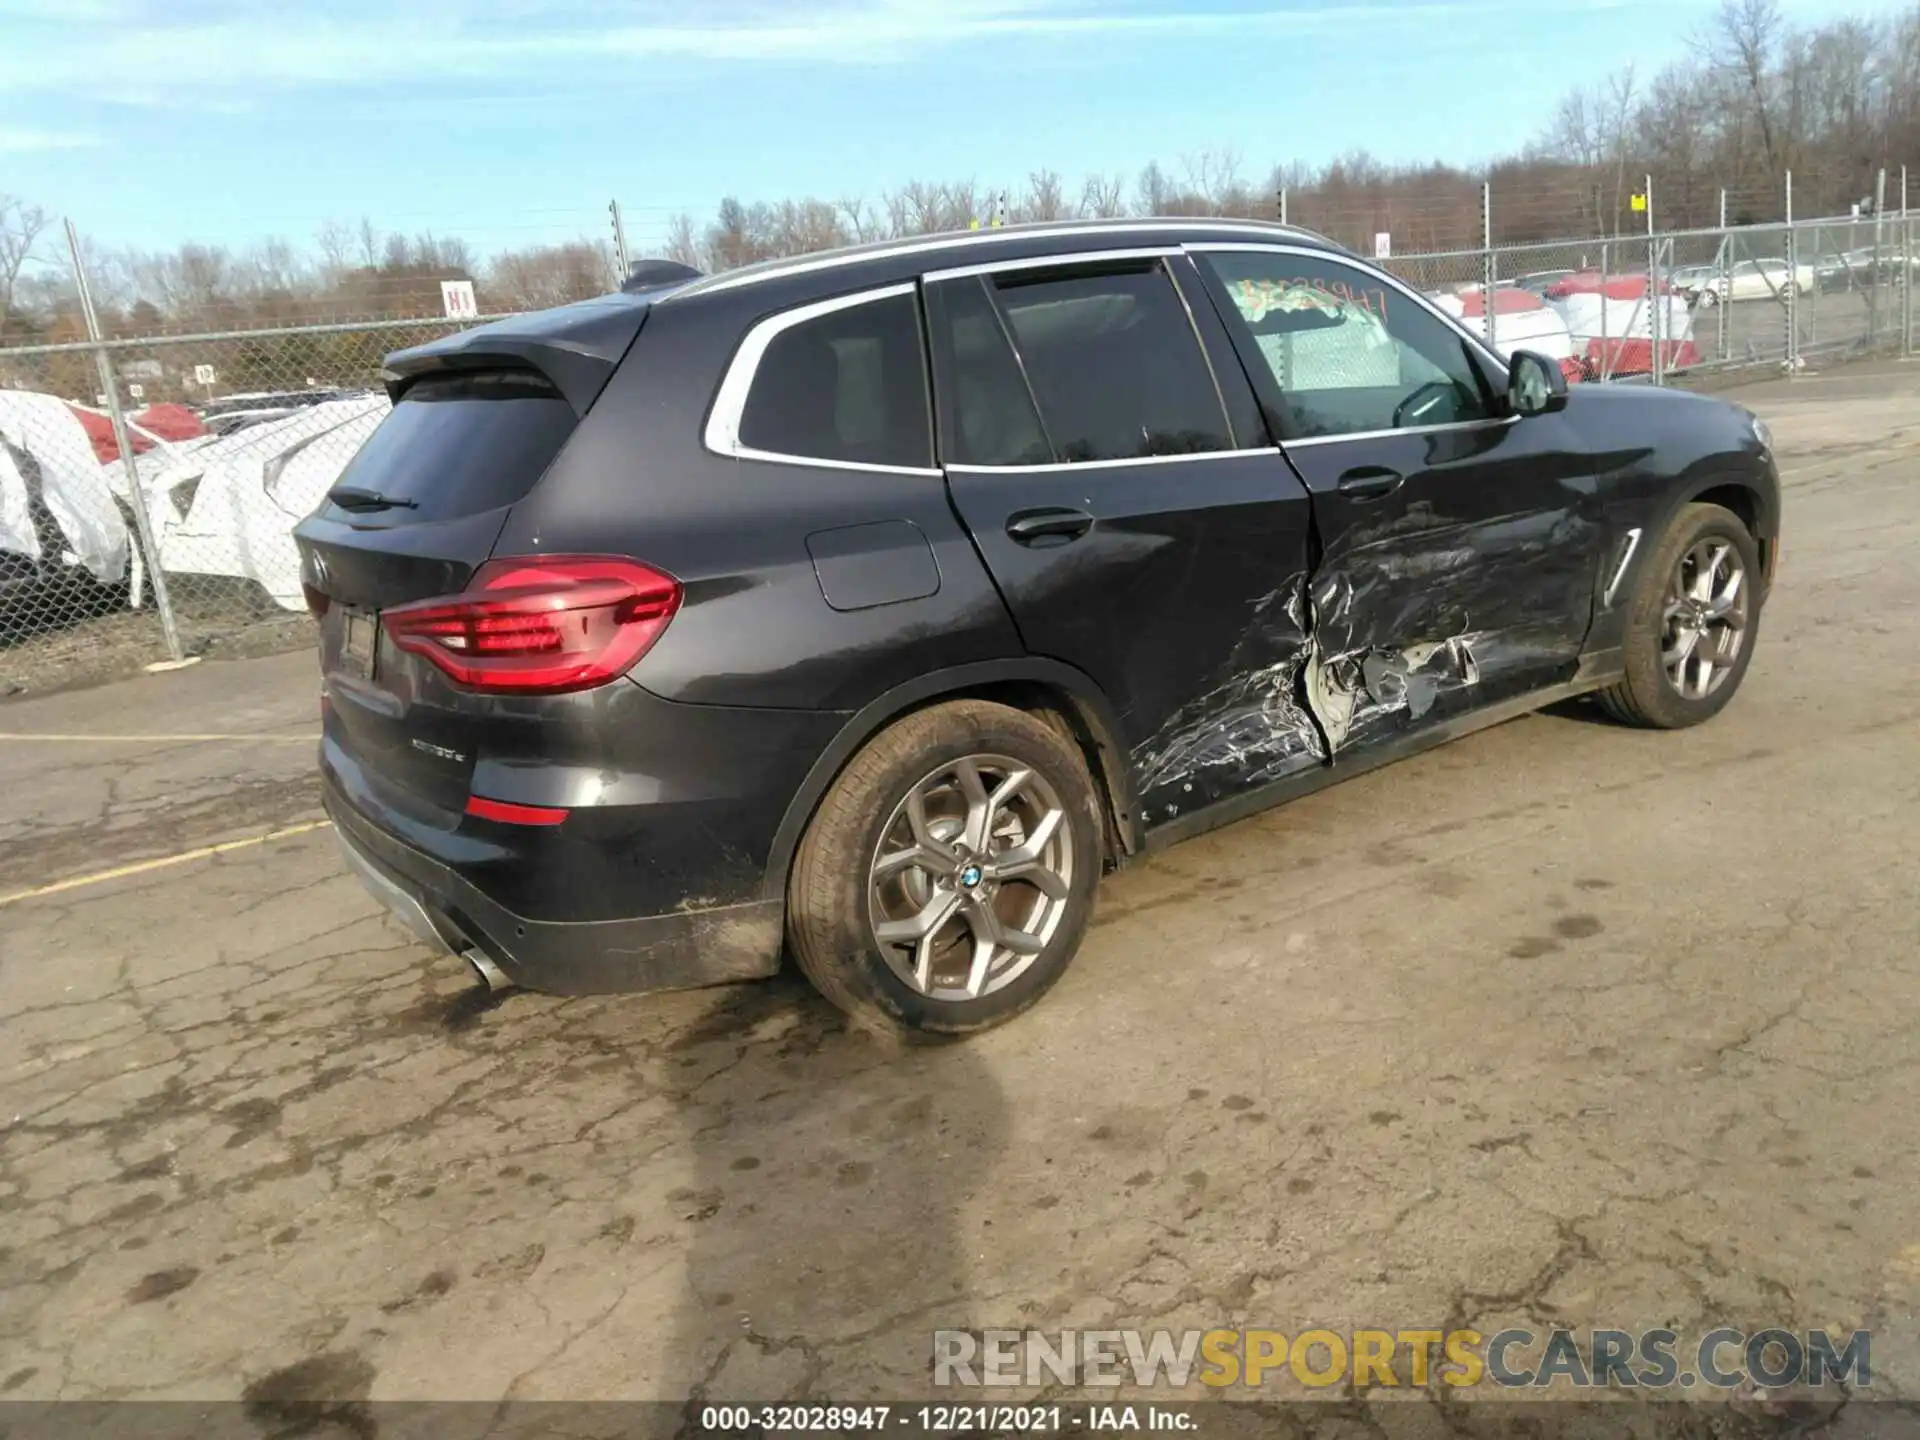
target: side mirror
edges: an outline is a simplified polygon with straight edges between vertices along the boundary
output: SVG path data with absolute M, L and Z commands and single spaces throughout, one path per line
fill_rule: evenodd
M 1510 356 L 1508 402 L 1513 413 L 1523 416 L 1537 415 L 1559 410 L 1566 406 L 1568 389 L 1564 373 L 1556 362 L 1535 352 L 1516 351 Z

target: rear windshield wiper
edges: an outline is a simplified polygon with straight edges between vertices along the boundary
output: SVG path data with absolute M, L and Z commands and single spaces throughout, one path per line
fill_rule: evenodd
M 350 486 L 340 486 L 328 491 L 327 498 L 330 502 L 349 511 L 370 511 L 395 508 L 417 509 L 419 501 L 411 499 L 384 495 L 376 491 Z

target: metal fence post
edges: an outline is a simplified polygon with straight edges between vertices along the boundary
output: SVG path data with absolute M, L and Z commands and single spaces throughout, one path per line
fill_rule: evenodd
M 1487 345 L 1497 351 L 1496 259 L 1493 244 L 1493 235 L 1490 182 L 1483 182 L 1483 254 L 1482 258 L 1485 329 Z
M 1914 270 L 1917 257 L 1914 251 L 1914 232 L 1908 205 L 1907 168 L 1904 164 L 1901 168 L 1902 292 L 1902 358 L 1912 358 L 1914 321 L 1913 306 Z
M 146 494 L 143 489 L 119 393 L 117 376 L 105 347 L 76 228 L 69 218 L 65 223 L 76 288 L 91 351 L 95 359 L 101 390 L 105 396 L 115 442 L 127 477 L 129 504 L 134 519 L 135 541 L 144 556 L 148 579 L 160 617 L 170 662 L 178 664 L 185 660 L 158 545 L 152 532 Z M 134 572 L 133 584 L 137 587 L 130 600 L 138 604 L 138 574 Z
M 631 261 L 619 203 L 615 198 L 609 205 L 618 273 L 616 280 L 616 288 L 625 283 L 631 273 Z
M 1663 384 L 1662 321 L 1664 317 L 1663 297 L 1659 294 L 1659 273 L 1658 243 L 1655 237 L 1655 223 L 1652 184 L 1652 178 L 1649 173 L 1644 180 L 1644 195 L 1648 244 L 1648 259 L 1645 290 L 1650 346 L 1650 380 L 1656 386 Z
M 1613 352 L 1609 328 L 1610 297 L 1608 288 L 1610 263 L 1608 243 L 1603 239 L 1600 246 L 1600 294 L 1601 354 L 1600 381 L 1610 380 L 1613 366 Z
M 1797 373 L 1799 366 L 1798 307 L 1798 274 L 1796 233 L 1793 215 L 1793 174 L 1789 169 L 1785 175 L 1785 259 L 1787 270 L 1785 293 L 1786 330 L 1785 365 L 1789 375 Z
M 1716 262 L 1718 273 L 1715 278 L 1717 303 L 1715 309 L 1718 354 L 1723 362 L 1730 358 L 1726 300 L 1730 297 L 1730 287 L 1732 236 L 1728 226 L 1727 191 L 1722 187 L 1719 197 L 1719 223 L 1720 235 Z
M 1884 326 L 1881 298 L 1887 269 L 1884 253 L 1884 217 L 1887 173 L 1882 167 L 1876 175 L 1874 206 L 1874 254 L 1872 266 L 1873 300 L 1869 314 L 1869 347 L 1880 340 Z

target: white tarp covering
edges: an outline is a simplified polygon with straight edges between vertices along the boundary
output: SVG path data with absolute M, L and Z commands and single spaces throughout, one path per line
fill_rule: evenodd
M 0 433 L 11 452 L 0 482 L 9 493 L 0 503 L 0 543 L 53 564 L 62 557 L 40 555 L 37 540 L 28 548 L 14 544 L 19 539 L 33 540 L 33 527 L 28 517 L 28 465 L 37 471 L 41 497 L 79 562 L 98 582 L 113 583 L 126 577 L 130 550 L 129 528 L 104 477 L 90 440 L 68 405 L 57 397 L 16 391 L 0 391 Z M 16 533 L 17 518 L 26 521 L 24 538 Z
M 1652 340 L 1654 315 L 1659 313 L 1662 340 L 1672 343 L 1692 340 L 1692 314 L 1684 298 L 1676 295 L 1655 296 L 1651 305 L 1645 295 L 1629 299 L 1606 297 L 1592 292 L 1577 292 L 1549 301 L 1564 319 L 1566 326 L 1583 350 L 1588 340 Z M 1508 317 L 1499 317 L 1503 329 Z
M 391 407 L 383 394 L 323 403 L 182 451 L 149 482 L 163 566 L 170 573 L 218 575 L 255 581 L 284 609 L 304 609 L 293 527 L 310 513 Z
M 1530 304 L 1496 297 L 1496 312 L 1492 348 L 1505 359 L 1516 350 L 1526 350 L 1556 361 L 1568 360 L 1575 354 L 1575 343 L 1565 319 L 1543 301 Z M 1433 297 L 1437 305 L 1458 320 L 1461 325 L 1484 340 L 1488 331 L 1480 295 Z
M 0 445 L 0 549 L 38 560 L 40 556 L 40 544 L 29 513 L 26 483 L 9 448 Z

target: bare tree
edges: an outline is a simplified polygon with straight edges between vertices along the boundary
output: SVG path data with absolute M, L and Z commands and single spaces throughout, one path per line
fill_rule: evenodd
M 488 310 L 528 310 L 549 308 L 605 293 L 616 263 L 610 242 L 582 240 L 564 244 L 534 247 L 497 254 L 485 271 Z
M 1782 170 L 1773 82 L 1774 54 L 1784 28 L 1776 0 L 1724 0 L 1719 15 L 1719 38 L 1716 53 L 1719 62 L 1736 77 L 1746 94 L 1758 130 L 1767 169 L 1776 174 Z
M 1218 215 L 1245 215 L 1250 213 L 1249 197 L 1240 170 L 1240 157 L 1231 149 L 1219 148 L 1190 153 L 1182 157 L 1182 166 L 1186 182 L 1182 208 L 1188 212 Z
M 1172 213 L 1176 202 L 1175 189 L 1157 160 L 1148 163 L 1142 170 L 1136 187 L 1141 210 L 1148 215 L 1160 215 Z
M 1059 174 L 1051 169 L 1039 169 L 1029 175 L 1027 192 L 1022 209 L 1024 218 L 1040 222 L 1055 221 L 1065 218 L 1068 212 L 1064 197 L 1063 183 Z
M 884 238 L 885 222 L 881 213 L 877 211 L 862 197 L 855 193 L 840 198 L 836 203 L 842 229 L 855 244 Z
M 708 261 L 696 236 L 692 216 L 682 213 L 674 216 L 669 225 L 664 249 L 666 258 L 695 269 L 705 269 Z
M 1123 176 L 1115 174 L 1110 176 L 1091 175 L 1086 178 L 1082 191 L 1081 210 L 1084 215 L 1093 218 L 1112 218 L 1125 214 L 1125 181 Z
M 316 243 L 320 253 L 323 279 L 327 285 L 335 284 L 349 266 L 354 240 L 351 229 L 337 220 L 328 220 L 322 224 L 316 234 Z
M 42 234 L 51 223 L 51 217 L 40 207 L 0 192 L 0 337 L 4 337 L 14 317 L 16 288 L 22 272 L 36 256 L 36 248 Z

